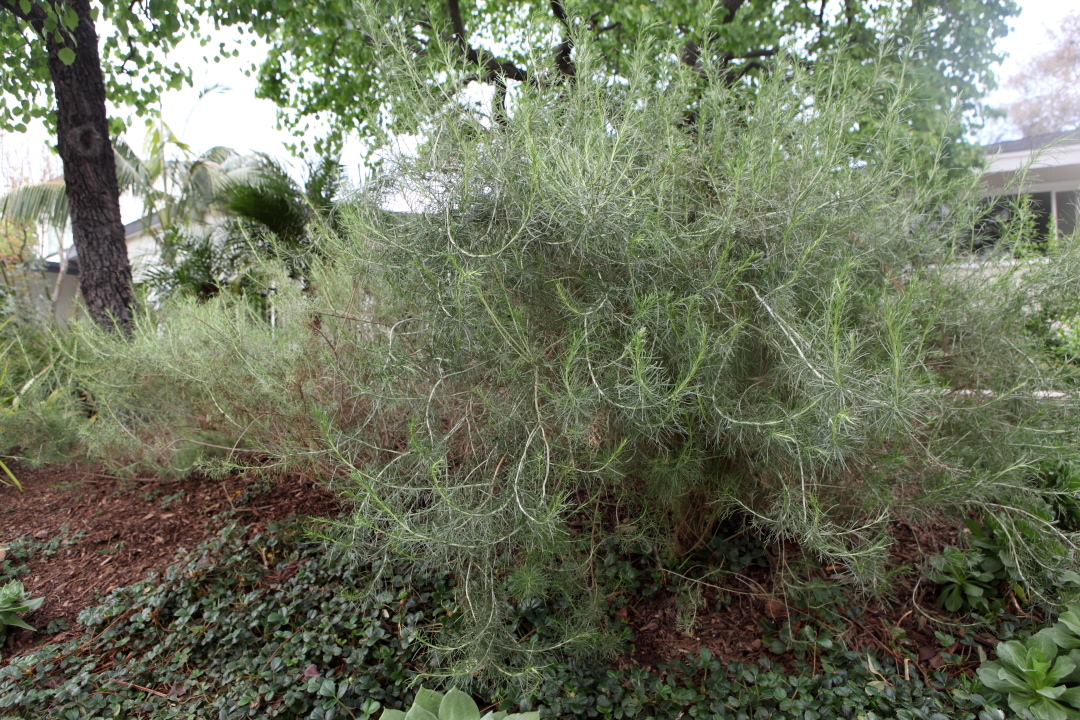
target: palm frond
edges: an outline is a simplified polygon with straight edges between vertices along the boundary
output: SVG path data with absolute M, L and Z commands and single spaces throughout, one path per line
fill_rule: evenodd
M 69 212 L 64 181 L 60 179 L 19 187 L 0 198 L 0 219 L 18 223 L 46 224 L 62 230 L 68 222 Z
M 117 177 L 120 192 L 130 191 L 140 195 L 152 187 L 153 179 L 146 164 L 140 159 L 125 141 L 118 139 L 113 143 Z

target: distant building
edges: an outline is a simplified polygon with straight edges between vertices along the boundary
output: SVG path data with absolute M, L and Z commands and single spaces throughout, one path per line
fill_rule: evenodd
M 74 246 L 66 248 L 67 261 L 63 279 L 59 279 L 63 263 L 59 251 L 45 257 L 42 271 L 26 271 L 21 279 L 25 286 L 26 296 L 32 298 L 35 306 L 42 314 L 54 313 L 57 321 L 64 325 L 71 316 L 78 293 L 78 257 Z M 141 219 L 125 225 L 125 237 L 134 283 L 144 282 L 146 271 L 159 259 L 156 233 L 160 228 L 159 218 L 155 215 L 148 220 Z
M 1015 189 L 1029 196 L 1035 217 L 1035 240 L 1046 240 L 1071 236 L 1077 228 L 1080 217 L 1080 131 L 1068 131 L 991 144 L 984 149 L 990 162 L 983 175 L 988 194 L 997 196 L 1016 183 L 1017 173 L 1031 162 L 1021 186 Z M 1009 203 L 1001 203 L 1003 209 Z

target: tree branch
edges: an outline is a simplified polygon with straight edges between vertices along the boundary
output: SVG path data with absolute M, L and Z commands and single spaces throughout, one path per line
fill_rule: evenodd
M 13 3 L 8 0 L 0 0 L 0 9 L 8 11 L 16 17 L 29 25 L 39 36 L 44 37 L 43 25 L 48 16 L 42 7 L 36 3 L 32 3 L 29 12 L 24 12 L 18 2 Z
M 724 0 L 722 4 L 723 9 L 727 11 L 726 17 L 719 23 L 723 25 L 729 24 L 734 21 L 736 12 L 746 3 L 746 0 Z
M 563 41 L 557 46 L 554 59 L 556 67 L 560 74 L 566 77 L 572 78 L 576 77 L 576 68 L 571 59 L 571 55 L 573 48 L 573 41 L 568 16 L 561 0 L 550 0 L 551 11 L 564 27 L 565 32 Z
M 507 79 L 524 82 L 529 78 L 527 72 L 508 61 L 501 62 L 489 53 L 485 52 L 479 52 L 468 43 L 466 32 L 460 9 L 459 0 L 447 0 L 447 10 L 454 32 L 454 36 L 459 47 L 469 62 L 483 67 L 486 71 L 481 78 L 483 82 L 495 82 L 501 76 Z

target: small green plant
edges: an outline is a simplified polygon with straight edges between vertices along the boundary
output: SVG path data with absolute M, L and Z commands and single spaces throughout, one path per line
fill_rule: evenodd
M 1025 641 L 1010 641 L 998 644 L 995 649 L 999 660 L 983 663 L 977 673 L 983 684 L 992 690 L 1007 694 L 1009 707 L 1022 716 L 1042 720 L 1066 720 L 1080 717 L 1080 650 L 1072 650 L 1066 655 L 1059 654 L 1058 634 L 1053 629 L 1041 631 Z M 1080 645 L 1074 632 L 1069 630 L 1070 641 Z
M 384 710 L 379 720 L 539 720 L 539 711 L 510 714 L 503 712 L 489 712 L 481 716 L 478 706 L 469 695 L 454 688 L 444 694 L 421 687 L 416 694 L 413 705 L 407 712 L 391 709 Z
M 34 632 L 36 630 L 20 618 L 17 613 L 32 612 L 39 608 L 44 601 L 44 598 L 30 598 L 21 582 L 14 580 L 0 587 L 0 639 L 5 638 L 8 627 L 20 627 Z
M 1080 474 L 1070 465 L 1063 462 L 1052 464 L 1045 464 L 1033 476 L 1034 483 L 1042 492 L 1044 498 L 1053 514 L 1053 518 L 1062 529 L 1072 532 L 1080 531 Z
M 941 554 L 928 557 L 929 565 L 924 571 L 927 578 L 942 586 L 938 594 L 937 605 L 951 612 L 966 610 L 990 614 L 1000 610 L 996 587 L 998 576 L 1003 567 L 1001 561 L 995 557 L 985 555 L 977 549 L 963 550 L 950 546 L 945 548 Z

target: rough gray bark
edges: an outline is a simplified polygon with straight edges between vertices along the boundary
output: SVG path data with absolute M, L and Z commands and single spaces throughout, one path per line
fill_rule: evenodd
M 49 64 L 57 106 L 58 149 L 62 160 L 74 242 L 78 254 L 80 290 L 91 317 L 107 328 L 118 327 L 125 332 L 130 328 L 134 303 L 131 272 L 121 218 L 114 156 L 108 129 L 104 87 L 96 34 L 88 0 L 71 0 L 70 5 L 78 14 L 79 24 L 73 32 L 75 59 L 71 65 L 64 65 L 57 53 L 65 46 L 46 33 Z

